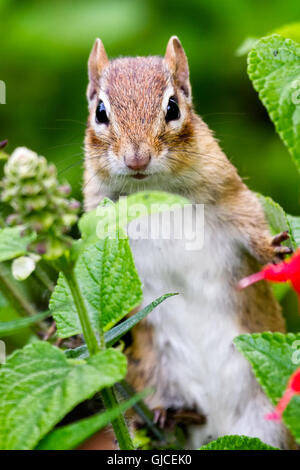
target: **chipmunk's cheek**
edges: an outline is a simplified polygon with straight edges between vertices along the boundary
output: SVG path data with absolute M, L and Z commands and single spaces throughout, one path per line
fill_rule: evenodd
M 107 150 L 106 155 L 106 165 L 108 169 L 111 176 L 116 176 L 122 173 L 123 167 L 124 166 L 121 158 L 118 157 L 118 156 L 111 147 Z

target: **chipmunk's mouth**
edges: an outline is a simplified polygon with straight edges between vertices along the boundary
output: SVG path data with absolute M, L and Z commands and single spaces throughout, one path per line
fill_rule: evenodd
M 141 173 L 137 173 L 133 175 L 130 176 L 133 178 L 140 180 L 147 178 L 149 175 Z

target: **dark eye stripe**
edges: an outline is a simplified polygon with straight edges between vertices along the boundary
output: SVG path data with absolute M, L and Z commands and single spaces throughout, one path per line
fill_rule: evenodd
M 103 101 L 100 101 L 96 109 L 96 122 L 101 123 L 107 124 L 109 121 L 108 117 L 107 116 L 106 109 L 104 104 Z

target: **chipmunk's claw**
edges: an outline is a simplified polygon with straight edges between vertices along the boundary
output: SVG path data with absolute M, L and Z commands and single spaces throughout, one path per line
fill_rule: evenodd
M 284 246 L 276 246 L 274 249 L 274 253 L 275 251 L 276 255 L 282 255 L 284 256 L 293 253 L 293 251 L 290 247 Z
M 278 261 L 282 261 L 286 255 L 292 254 L 293 252 L 292 248 L 291 248 L 287 246 L 281 246 L 281 243 L 289 239 L 289 235 L 287 231 L 285 231 L 280 233 L 273 237 L 271 244 L 274 248 L 274 253 L 275 257 L 274 262 L 277 263 Z
M 153 422 L 158 425 L 159 425 L 159 427 L 163 429 L 165 426 L 167 418 L 167 410 L 162 407 L 158 407 L 153 410 L 154 417 L 153 418 Z

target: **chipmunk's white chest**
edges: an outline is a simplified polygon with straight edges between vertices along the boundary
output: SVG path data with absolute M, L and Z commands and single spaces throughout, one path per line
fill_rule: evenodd
M 206 211 L 204 221 L 204 239 L 203 248 L 194 250 L 187 249 L 187 240 L 156 240 L 146 239 L 130 240 L 138 272 L 144 285 L 144 305 L 165 293 L 178 292 L 179 295 L 166 300 L 147 317 L 153 327 L 158 360 L 156 371 L 157 392 L 163 399 L 165 406 L 190 408 L 194 406 L 207 413 L 213 404 L 230 400 L 230 387 L 224 388 L 224 373 L 228 370 L 228 380 L 230 380 L 231 371 L 235 371 L 234 362 L 244 361 L 233 347 L 232 340 L 239 332 L 232 273 L 237 269 L 241 261 L 238 247 L 229 228 L 221 225 L 214 213 Z M 141 223 L 140 232 L 142 239 L 148 229 L 146 224 Z

